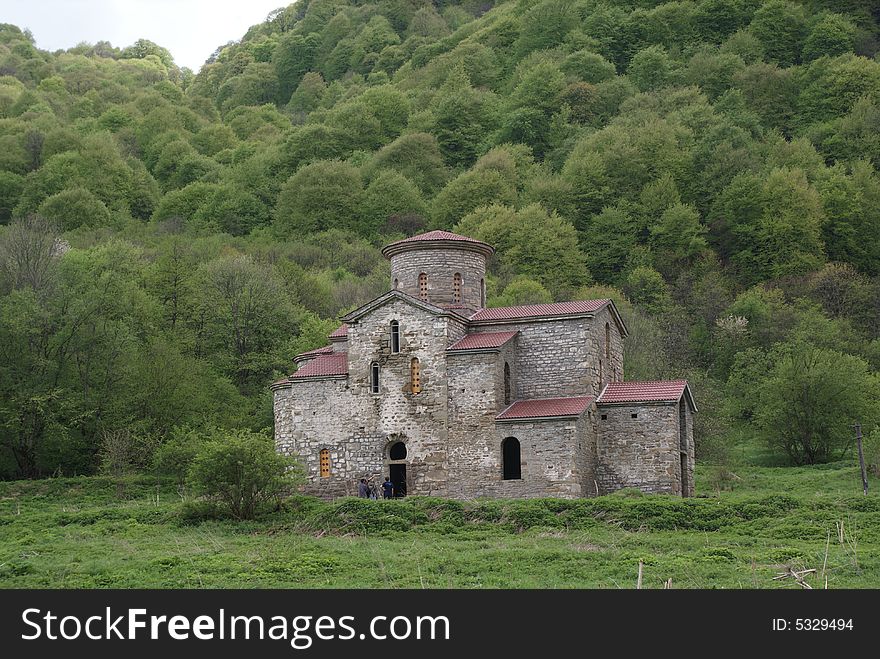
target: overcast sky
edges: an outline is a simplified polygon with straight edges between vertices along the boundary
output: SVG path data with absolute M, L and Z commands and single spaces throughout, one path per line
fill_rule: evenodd
M 179 66 L 186 66 L 196 71 L 218 46 L 241 38 L 250 26 L 262 22 L 273 9 L 291 4 L 293 0 L 0 0 L 0 23 L 11 23 L 31 30 L 39 48 L 52 51 L 71 47 L 81 42 L 110 41 L 114 46 L 123 47 L 130 45 L 140 38 L 148 39 L 168 49 Z

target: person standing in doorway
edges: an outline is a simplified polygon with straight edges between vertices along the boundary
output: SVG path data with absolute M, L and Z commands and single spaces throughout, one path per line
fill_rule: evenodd
M 393 490 L 394 486 L 390 479 L 389 475 L 382 484 L 383 494 L 383 499 L 391 499 L 393 496 Z

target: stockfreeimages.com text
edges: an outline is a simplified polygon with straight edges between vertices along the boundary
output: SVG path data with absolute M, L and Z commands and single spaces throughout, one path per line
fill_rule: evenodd
M 355 639 L 396 640 L 414 639 L 421 640 L 450 640 L 450 623 L 446 616 L 372 616 L 363 632 L 358 633 L 354 616 L 258 616 L 230 615 L 222 608 L 214 615 L 199 615 L 192 618 L 184 615 L 149 615 L 147 610 L 142 608 L 125 609 L 123 613 L 115 614 L 107 606 L 104 614 L 85 617 L 74 615 L 59 616 L 52 612 L 34 608 L 25 609 L 21 616 L 26 629 L 21 635 L 22 640 L 72 640 L 83 638 L 94 640 L 155 640 L 168 638 L 175 640 L 222 640 L 231 639 L 288 641 L 293 649 L 309 649 L 315 640 L 351 640 Z

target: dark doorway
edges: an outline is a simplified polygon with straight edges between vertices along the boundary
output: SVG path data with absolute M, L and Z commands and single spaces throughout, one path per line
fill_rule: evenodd
M 521 462 L 520 443 L 515 437 L 509 437 L 502 441 L 502 458 L 503 480 L 514 480 L 521 479 Z
M 393 484 L 393 496 L 396 498 L 406 496 L 406 464 L 391 464 L 389 467 L 389 473 L 390 479 Z

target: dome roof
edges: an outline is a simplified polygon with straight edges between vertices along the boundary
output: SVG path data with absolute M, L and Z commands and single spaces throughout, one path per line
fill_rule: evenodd
M 481 253 L 488 257 L 494 253 L 495 249 L 487 243 L 471 238 L 443 230 L 436 230 L 414 236 L 386 245 L 382 250 L 382 254 L 387 258 L 408 251 L 424 249 L 438 249 L 442 248 L 453 249 L 462 249 Z

